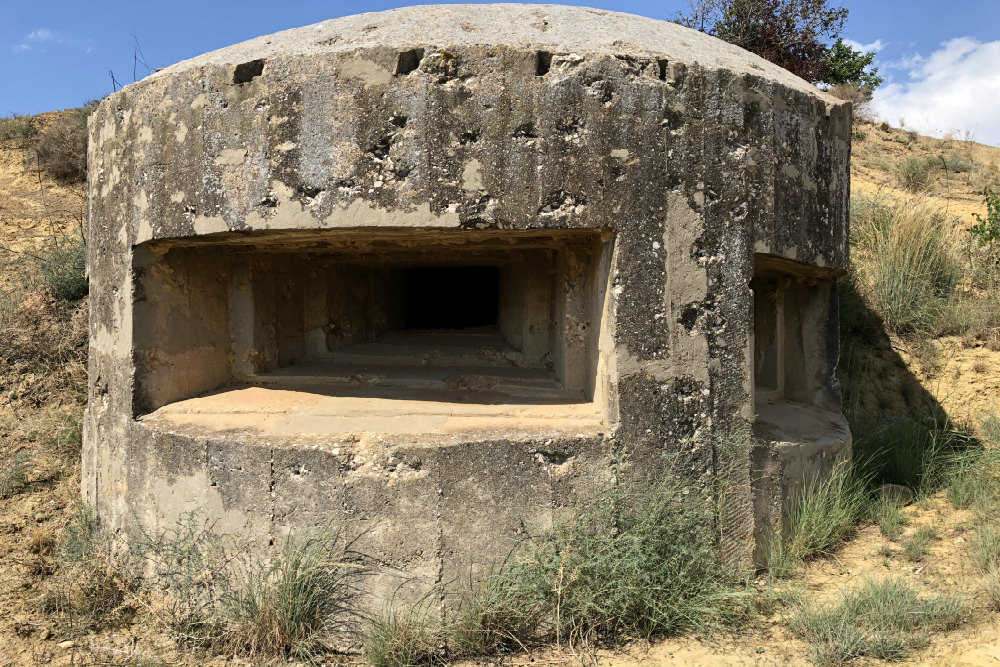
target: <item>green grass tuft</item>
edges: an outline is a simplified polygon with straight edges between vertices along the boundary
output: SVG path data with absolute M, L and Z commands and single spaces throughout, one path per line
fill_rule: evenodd
M 428 607 L 428 598 L 423 598 L 407 611 L 402 611 L 394 601 L 389 603 L 384 614 L 371 619 L 366 634 L 363 653 L 366 663 L 372 667 L 408 667 L 412 666 L 444 664 L 442 645 L 444 640 L 442 629 L 431 617 Z
M 904 552 L 907 558 L 912 562 L 920 562 L 924 560 L 928 554 L 933 541 L 937 538 L 937 534 L 934 528 L 926 526 L 920 528 L 910 537 L 904 541 Z
M 349 630 L 354 595 L 349 576 L 355 572 L 357 564 L 350 559 L 338 534 L 322 533 L 317 537 L 301 540 L 289 539 L 280 555 L 267 564 L 253 564 L 247 570 L 244 577 L 223 599 L 227 620 L 226 643 L 244 655 L 288 658 L 316 662 L 324 653 L 332 650 L 335 633 Z
M 929 632 L 952 629 L 962 621 L 963 604 L 957 597 L 937 596 L 920 597 L 912 587 L 901 579 L 890 578 L 880 581 L 866 579 L 854 590 L 842 596 L 840 600 L 820 607 L 801 605 L 790 620 L 790 628 L 793 633 L 810 644 L 814 663 L 820 666 L 844 665 L 860 658 L 871 658 L 889 661 L 902 659 L 914 650 L 925 646 Z
M 865 480 L 859 477 L 846 464 L 839 464 L 829 475 L 813 477 L 805 481 L 799 492 L 787 506 L 788 526 L 782 539 L 775 538 L 770 541 L 768 551 L 768 569 L 775 576 L 781 577 L 790 575 L 800 563 L 814 556 L 826 553 L 853 533 L 858 522 L 867 516 L 869 511 L 869 501 Z
M 891 540 L 897 540 L 903 529 L 909 522 L 908 518 L 902 511 L 902 505 L 897 501 L 890 498 L 880 497 L 873 502 L 871 508 L 871 517 L 884 535 Z

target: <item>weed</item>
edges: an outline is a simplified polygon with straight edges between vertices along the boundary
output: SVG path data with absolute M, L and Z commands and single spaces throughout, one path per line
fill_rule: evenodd
M 931 544 L 937 536 L 936 532 L 932 527 L 926 526 L 919 529 L 908 539 L 903 543 L 905 556 L 912 562 L 922 562 L 929 552 Z
M 542 627 L 557 640 L 607 636 L 649 636 L 677 631 L 701 623 L 707 617 L 717 613 L 726 596 L 723 585 L 727 578 L 719 561 L 708 500 L 676 484 L 660 484 L 641 488 L 619 488 L 588 504 L 577 516 L 556 526 L 550 535 L 536 541 L 527 557 L 514 561 L 508 576 L 524 591 L 519 597 L 537 603 Z
M 993 571 L 1000 570 L 1000 531 L 995 523 L 989 522 L 977 525 L 972 545 L 973 562 L 983 574 Z
M 884 535 L 891 540 L 896 540 L 900 535 L 904 526 L 910 521 L 902 511 L 902 505 L 894 499 L 883 497 L 879 497 L 873 504 L 871 510 L 871 517 Z
M 1000 417 L 995 414 L 989 414 L 981 420 L 981 428 L 983 435 L 987 440 L 996 445 L 1000 445 Z
M 492 570 L 478 582 L 473 581 L 459 594 L 453 621 L 447 627 L 449 649 L 459 656 L 480 656 L 504 653 L 520 645 L 529 638 L 538 621 L 540 609 L 529 600 L 519 596 L 519 587 L 502 571 Z
M 135 548 L 136 558 L 144 564 L 165 595 L 158 606 L 161 621 L 175 641 L 191 646 L 226 650 L 253 658 L 314 661 L 331 648 L 334 639 L 355 633 L 352 619 L 359 615 L 352 605 L 357 593 L 351 579 L 364 572 L 360 556 L 354 553 L 339 533 L 329 530 L 299 539 L 289 537 L 280 553 L 267 562 L 250 557 L 247 547 L 233 538 L 215 534 L 212 525 L 202 520 L 197 512 L 184 513 L 171 528 L 155 536 L 146 535 Z
M 984 574 L 984 591 L 988 598 L 990 608 L 995 611 L 1000 609 L 1000 568 L 992 567 Z
M 903 417 L 886 421 L 879 426 L 860 429 L 854 447 L 856 467 L 875 484 L 887 483 L 904 485 L 915 491 L 915 496 L 920 499 L 938 490 L 948 475 L 947 457 L 969 446 L 969 436 L 963 432 L 946 427 L 929 427 L 907 418 Z
M 82 444 L 82 416 L 78 410 L 69 411 L 61 409 L 52 409 L 42 411 L 24 423 L 25 436 L 28 441 L 41 444 L 50 451 L 65 458 L 70 458 L 79 456 Z
M 87 344 L 86 304 L 70 305 L 56 300 L 45 294 L 34 293 L 23 296 L 16 307 L 8 309 L 0 308 L 0 366 L 5 367 L 5 380 L 3 384 L 5 399 L 14 405 L 21 404 L 33 408 L 41 405 L 80 404 L 85 396 Z M 17 378 L 15 383 L 8 378 Z
M 967 451 L 959 452 L 949 457 L 947 465 L 948 471 L 948 482 L 946 488 L 946 496 L 957 509 L 974 509 L 980 513 L 989 516 L 993 507 L 1000 503 L 1000 480 L 997 479 L 996 472 L 1000 467 L 1000 455 L 994 450 L 971 449 Z
M 6 499 L 15 495 L 24 489 L 28 484 L 27 470 L 32 458 L 26 453 L 21 452 L 13 457 L 0 473 L 0 499 Z
M 866 579 L 854 590 L 843 595 L 840 600 L 820 607 L 801 605 L 789 623 L 791 631 L 811 645 L 813 662 L 818 665 L 844 665 L 858 658 L 872 658 L 891 661 L 901 659 L 914 650 L 926 645 L 928 632 L 955 628 L 962 620 L 962 602 L 956 597 L 936 596 L 920 597 L 912 587 L 901 579 L 890 578 L 880 581 Z
M 228 586 L 227 579 L 232 569 L 231 543 L 212 531 L 210 526 L 200 520 L 198 511 L 181 514 L 172 527 L 154 536 L 146 535 L 134 546 L 135 560 L 144 562 L 152 580 L 159 582 L 164 594 L 164 600 L 158 608 L 159 619 L 172 638 L 181 643 L 193 646 L 206 646 L 219 639 L 224 629 L 219 613 L 219 604 Z
M 75 501 L 70 520 L 64 529 L 59 545 L 59 555 L 63 563 L 72 565 L 83 562 L 95 552 L 100 536 L 96 514 L 92 508 L 80 501 Z

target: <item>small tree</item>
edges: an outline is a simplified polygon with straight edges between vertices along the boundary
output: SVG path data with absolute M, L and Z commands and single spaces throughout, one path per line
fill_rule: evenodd
M 677 16 L 677 22 L 720 38 L 756 54 L 811 82 L 830 84 L 856 84 L 871 93 L 881 82 L 876 69 L 868 70 L 876 54 L 855 51 L 839 37 L 848 15 L 848 9 L 828 6 L 828 0 L 690 0 L 691 12 Z
M 857 51 L 844 42 L 843 38 L 838 38 L 825 57 L 827 69 L 823 82 L 832 85 L 856 85 L 869 100 L 873 92 L 884 82 L 883 78 L 878 76 L 878 67 L 871 67 L 876 53 Z

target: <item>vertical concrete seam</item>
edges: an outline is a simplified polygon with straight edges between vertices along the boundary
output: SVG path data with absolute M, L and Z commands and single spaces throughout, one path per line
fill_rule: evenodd
M 270 506 L 269 511 L 270 517 L 268 533 L 269 539 L 269 544 L 273 547 L 275 540 L 275 513 L 276 509 L 275 490 L 276 483 L 275 480 L 274 457 L 274 449 L 269 447 L 269 500 Z

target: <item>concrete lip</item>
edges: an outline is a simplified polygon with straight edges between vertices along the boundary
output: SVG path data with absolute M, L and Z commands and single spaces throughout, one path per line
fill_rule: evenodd
M 427 435 L 451 433 L 467 434 L 505 432 L 512 437 L 522 434 L 545 435 L 552 437 L 583 434 L 591 438 L 606 429 L 598 406 L 593 403 L 551 403 L 547 404 L 502 402 L 486 403 L 461 401 L 468 393 L 446 389 L 429 398 L 424 391 L 419 399 L 403 399 L 400 392 L 391 389 L 360 396 L 348 390 L 341 395 L 334 389 L 320 391 L 314 386 L 297 384 L 293 381 L 224 390 L 205 396 L 172 403 L 139 420 L 150 426 L 196 425 L 209 431 L 248 429 L 267 435 L 296 436 L 377 433 Z

